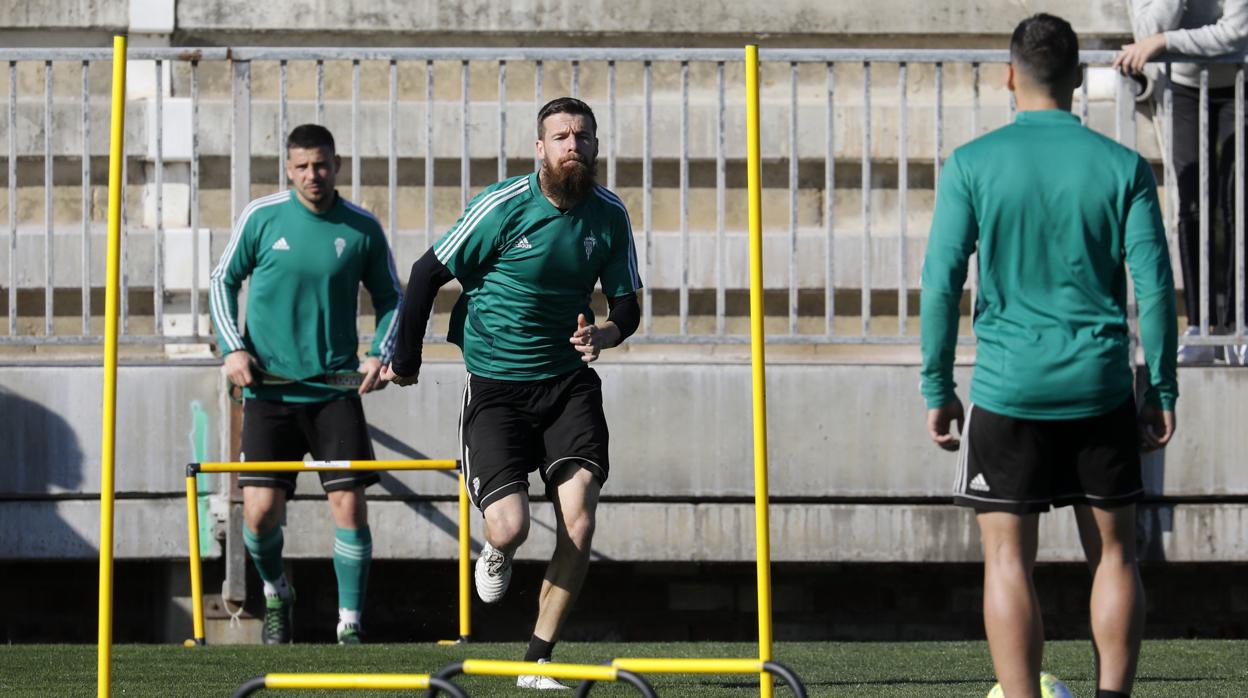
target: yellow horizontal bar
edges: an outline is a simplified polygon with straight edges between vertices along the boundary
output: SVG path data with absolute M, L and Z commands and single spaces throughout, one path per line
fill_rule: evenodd
M 524 662 L 493 660 L 464 660 L 463 665 L 463 673 L 470 675 L 507 676 L 537 675 L 560 679 L 602 681 L 615 681 L 617 677 L 617 668 L 601 665 Z
M 271 689 L 414 689 L 421 690 L 429 688 L 429 674 L 310 674 L 266 674 L 265 679 L 265 687 Z
M 458 465 L 456 460 L 342 460 L 340 461 L 265 461 L 243 462 L 204 462 L 199 464 L 200 472 L 210 473 L 233 472 L 286 472 L 336 470 L 374 471 L 383 470 L 456 470 Z
M 751 674 L 763 672 L 763 662 L 757 659 L 706 658 L 618 658 L 611 663 L 615 668 L 638 673 L 694 673 L 717 674 Z

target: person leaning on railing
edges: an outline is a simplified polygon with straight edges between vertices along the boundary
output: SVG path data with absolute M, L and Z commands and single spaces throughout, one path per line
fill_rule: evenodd
M 1123 47 L 1112 65 L 1125 74 L 1146 77 L 1147 89 L 1156 100 L 1163 93 L 1153 85 L 1165 76 L 1158 66 L 1145 67 L 1147 62 L 1165 52 L 1195 57 L 1212 57 L 1248 50 L 1248 0 L 1132 0 L 1131 7 L 1135 42 Z M 1199 117 L 1201 64 L 1173 63 L 1170 72 L 1173 101 L 1173 140 L 1170 149 L 1178 190 L 1178 235 L 1187 320 L 1186 336 L 1198 336 L 1205 305 L 1201 293 L 1199 258 L 1200 237 Z M 1209 130 L 1209 181 L 1206 202 L 1210 214 L 1220 210 L 1225 231 L 1235 231 L 1234 188 L 1235 64 L 1210 64 L 1208 68 Z M 1230 235 L 1222 255 L 1215 252 L 1211 238 L 1207 261 L 1210 280 L 1210 326 L 1221 332 L 1234 327 L 1236 289 L 1235 248 Z M 1182 346 L 1178 353 L 1180 363 L 1212 363 L 1215 358 L 1214 346 Z M 1248 365 L 1248 345 L 1241 343 L 1227 347 L 1226 361 L 1233 365 Z M 1219 311 L 1216 301 L 1219 296 L 1225 299 Z

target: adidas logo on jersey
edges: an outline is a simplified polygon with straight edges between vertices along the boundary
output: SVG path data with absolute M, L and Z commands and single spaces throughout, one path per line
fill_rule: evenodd
M 516 242 L 513 246 L 513 249 L 526 249 L 524 250 L 532 249 L 532 246 L 527 237 L 522 235 Z
M 969 484 L 969 489 L 985 492 L 991 490 L 981 472 L 974 477 Z
M 273 244 L 271 249 L 275 250 L 279 250 L 286 251 L 291 249 L 285 238 L 281 237 L 280 239 Z

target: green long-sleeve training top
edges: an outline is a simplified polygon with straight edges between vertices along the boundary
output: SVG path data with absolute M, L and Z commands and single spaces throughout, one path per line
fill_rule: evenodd
M 1099 415 L 1116 408 L 1133 393 L 1127 304 L 1127 275 L 1129 267 L 1139 312 L 1139 332 L 1152 388 L 1148 399 L 1172 410 L 1178 395 L 1176 372 L 1177 326 L 1173 277 L 1152 170 L 1140 155 L 1087 128 L 1069 111 L 1021 111 L 1014 122 L 958 148 L 944 164 L 923 270 L 921 305 L 922 392 L 929 407 L 939 407 L 955 399 L 953 369 L 961 297 L 971 254 L 978 252 L 978 296 L 973 300 L 977 352 L 970 393 L 971 402 L 999 414 L 1026 419 L 1074 419 Z
M 402 295 L 390 250 L 380 223 L 372 214 L 337 195 L 333 207 L 319 215 L 301 204 L 292 189 L 252 201 L 239 216 L 229 243 L 210 280 L 210 308 L 222 355 L 242 349 L 253 354 L 263 370 L 302 382 L 247 387 L 244 396 L 289 402 L 316 402 L 343 397 L 348 394 L 317 383 L 315 379 L 336 371 L 348 371 L 358 367 L 357 307 L 361 282 L 370 294 L 376 317 L 376 335 L 367 354 L 388 361 L 395 340 L 393 320 Z M 245 334 L 239 331 L 237 295 L 244 279 L 250 276 Z

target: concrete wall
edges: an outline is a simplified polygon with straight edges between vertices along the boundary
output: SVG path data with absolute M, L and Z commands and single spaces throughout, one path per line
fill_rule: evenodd
M 793 561 L 964 561 L 978 559 L 978 543 L 968 514 L 945 504 L 956 460 L 927 443 L 915 366 L 776 363 L 768 375 L 773 544 L 775 559 Z M 612 424 L 612 468 L 594 552 L 604 560 L 746 561 L 753 557 L 752 474 L 748 364 L 653 360 L 630 356 L 602 363 L 607 412 Z M 0 559 L 93 557 L 97 546 L 99 462 L 99 368 L 22 366 L 0 368 L 1 439 L 16 466 L 0 470 Z M 1208 368 L 1181 370 L 1180 431 L 1166 453 L 1148 458 L 1144 473 L 1154 503 L 1142 508 L 1139 535 L 1150 558 L 1189 561 L 1248 560 L 1248 471 L 1240 466 L 1248 435 L 1228 426 L 1248 419 L 1248 371 Z M 127 366 L 121 372 L 117 463 L 118 557 L 175 559 L 185 555 L 184 464 L 191 459 L 194 434 L 206 459 L 226 458 L 219 373 L 214 366 Z M 378 458 L 455 457 L 458 410 L 464 372 L 456 362 L 429 363 L 417 389 L 389 389 L 366 400 Z M 454 482 L 447 473 L 389 474 L 371 491 L 378 558 L 449 558 L 455 556 Z M 314 475 L 304 474 L 290 515 L 289 556 L 327 557 L 332 534 Z M 1046 518 L 1042 558 L 1075 561 L 1081 554 L 1068 510 Z M 539 505 L 532 542 L 523 551 L 525 560 L 549 556 L 553 522 L 547 505 Z M 225 499 L 216 496 L 210 515 L 224 521 Z
M 525 0 L 503 4 L 479 0 L 450 3 L 412 3 L 399 0 L 347 3 L 324 0 L 303 0 L 293 12 L 273 13 L 257 5 L 228 0 L 178 3 L 178 26 L 188 31 L 272 31 L 293 30 L 316 31 L 330 26 L 350 31 L 389 33 L 393 32 L 505 34 L 523 32 L 563 35 L 640 33 L 653 35 L 682 34 L 714 35 L 897 34 L 962 33 L 997 34 L 1010 32 L 1019 19 L 1033 11 L 1019 4 L 990 0 L 928 2 L 918 6 L 909 0 L 883 0 L 870 5 L 801 0 L 760 3 L 639 1 L 634 3 L 618 3 L 601 0 L 540 2 Z M 1126 10 L 1117 1 L 1083 2 L 1060 0 L 1046 4 L 1046 11 L 1062 14 L 1084 31 L 1101 34 L 1121 30 Z
M 37 30 L 69 29 L 88 30 L 111 30 L 124 31 L 128 26 L 128 2 L 118 2 L 114 0 L 40 0 L 40 2 L 22 2 L 6 3 L 0 7 L 0 26 L 8 29 Z
M 377 42 L 400 44 L 567 44 L 612 42 L 701 44 L 736 43 L 746 36 L 813 42 L 844 41 L 853 37 L 900 37 L 909 42 L 930 42 L 934 34 L 967 37 L 1007 34 L 1021 18 L 1037 10 L 1028 4 L 1001 0 L 947 0 L 917 4 L 909 0 L 883 0 L 870 4 L 808 0 L 783 0 L 768 3 L 668 2 L 645 0 L 635 3 L 566 0 L 493 3 L 484 1 L 411 3 L 400 0 L 377 0 L 342 3 L 329 0 L 299 0 L 283 3 L 280 13 L 262 5 L 234 0 L 183 1 L 171 0 L 53 0 L 36 3 L 11 3 L 0 9 L 0 33 L 41 33 L 51 39 L 73 40 L 67 30 L 86 32 L 76 38 L 105 39 L 107 31 L 138 31 L 171 33 L 176 39 L 222 43 L 221 38 L 266 37 L 265 43 L 297 43 L 309 36 L 322 37 L 337 45 Z M 1068 18 L 1077 30 L 1089 36 L 1122 35 L 1129 31 L 1124 4 L 1113 0 L 1053 0 L 1042 9 Z

